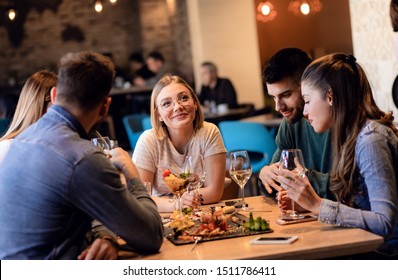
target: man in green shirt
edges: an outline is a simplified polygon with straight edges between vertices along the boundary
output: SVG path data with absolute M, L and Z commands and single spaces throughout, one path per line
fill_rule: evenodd
M 268 94 L 273 97 L 275 104 L 275 110 L 281 113 L 284 118 L 279 128 L 276 138 L 277 149 L 274 154 L 270 165 L 265 166 L 261 169 L 259 177 L 264 188 L 271 194 L 274 190 L 280 191 L 282 189 L 277 181 L 278 171 L 278 165 L 282 149 L 301 149 L 303 154 L 309 180 L 319 195 L 324 198 L 329 197 L 328 192 L 328 187 L 329 171 L 331 167 L 331 159 L 332 155 L 330 131 L 319 134 L 315 133 L 312 127 L 303 116 L 304 102 L 301 93 L 301 76 L 305 69 L 312 61 L 311 57 L 305 52 L 296 48 L 285 48 L 274 54 L 264 68 L 263 75 L 264 82 L 266 83 Z

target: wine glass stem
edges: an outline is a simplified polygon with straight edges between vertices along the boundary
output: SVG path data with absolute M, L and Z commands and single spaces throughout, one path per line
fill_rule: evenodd
M 242 207 L 245 207 L 246 203 L 245 202 L 244 187 L 244 185 L 240 187 L 241 189 L 242 204 Z
M 291 209 L 292 213 L 291 214 L 292 216 L 296 216 L 295 205 L 294 200 L 291 200 Z
M 182 212 L 182 199 L 180 194 L 178 197 L 178 202 L 180 217 L 182 218 L 183 217 Z

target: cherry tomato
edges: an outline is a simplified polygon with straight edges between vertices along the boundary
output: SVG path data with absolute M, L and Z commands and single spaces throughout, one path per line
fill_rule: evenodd
M 168 176 L 172 173 L 169 169 L 165 169 L 164 171 L 163 169 L 162 175 L 164 178 Z

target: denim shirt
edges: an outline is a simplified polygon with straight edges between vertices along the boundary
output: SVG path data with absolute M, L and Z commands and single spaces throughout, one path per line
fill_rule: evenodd
M 85 234 L 90 227 L 92 219 L 97 219 L 112 231 L 125 239 L 130 247 L 139 252 L 157 252 L 163 242 L 163 228 L 156 205 L 147 192 L 144 186 L 137 180 L 130 193 L 120 180 L 119 173 L 108 158 L 92 144 L 80 123 L 62 107 L 53 105 L 41 119 L 15 138 L 6 156 L 0 164 L 0 259 L 75 259 L 81 252 Z
M 354 191 L 354 207 L 349 207 L 340 203 L 324 199 L 322 201 L 318 220 L 324 222 L 349 227 L 355 227 L 367 230 L 384 237 L 385 242 L 377 251 L 389 255 L 393 255 L 398 254 L 398 196 L 397 192 L 398 174 L 398 139 L 391 129 L 375 121 L 368 121 L 359 134 L 357 138 L 355 149 L 355 157 L 357 169 L 355 171 L 356 176 L 355 181 L 356 183 Z

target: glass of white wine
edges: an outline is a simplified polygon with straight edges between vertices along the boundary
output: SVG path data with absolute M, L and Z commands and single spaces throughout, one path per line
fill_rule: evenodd
M 242 206 L 242 210 L 246 210 L 247 208 L 245 201 L 244 188 L 247 182 L 252 174 L 252 169 L 249 156 L 247 151 L 236 151 L 230 153 L 229 160 L 229 172 L 231 177 L 239 186 L 241 190 L 241 201 L 238 205 Z
M 286 149 L 282 150 L 279 165 L 279 169 L 280 171 L 284 169 L 288 170 L 293 171 L 295 177 L 299 177 L 304 178 L 305 176 L 305 167 L 304 160 L 301 149 Z M 291 200 L 291 211 L 283 216 L 284 219 L 288 219 L 292 220 L 301 219 L 305 217 L 294 210 L 294 204 L 295 204 L 293 200 Z M 291 177 L 285 177 L 293 181 L 296 180 Z

